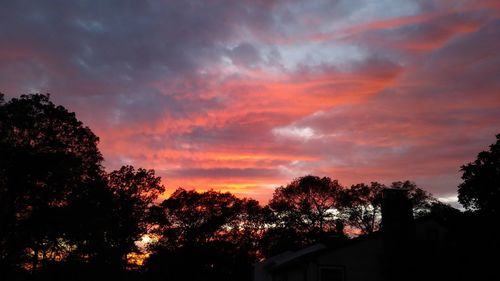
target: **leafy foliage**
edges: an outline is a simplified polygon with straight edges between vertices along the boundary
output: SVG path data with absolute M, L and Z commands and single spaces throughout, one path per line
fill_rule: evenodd
M 256 241 L 262 227 L 260 213 L 262 209 L 255 200 L 240 199 L 229 193 L 216 192 L 211 190 L 203 193 L 178 189 L 155 210 L 157 220 L 159 240 L 153 247 L 153 254 L 147 264 L 151 278 L 160 279 L 167 274 L 174 280 L 181 280 L 203 278 L 207 280 L 231 280 L 240 279 L 251 276 L 251 264 L 256 261 L 257 255 Z
M 479 153 L 476 160 L 461 167 L 463 182 L 458 186 L 459 201 L 465 208 L 479 211 L 483 213 L 495 216 L 500 216 L 500 134 L 498 134 L 496 143 L 491 145 L 489 151 L 484 151 Z
M 380 226 L 381 207 L 382 199 L 382 191 L 386 186 L 376 182 L 372 182 L 369 186 L 364 183 L 353 185 L 348 189 L 345 189 L 341 199 L 343 209 L 348 225 L 353 229 L 358 230 L 363 234 L 368 234 L 378 230 Z
M 61 106 L 56 106 L 50 101 L 49 95 L 25 95 L 4 103 L 3 96 L 0 100 L 0 169 L 0 246 L 0 259 L 3 266 L 16 266 L 31 259 L 31 268 L 36 270 L 40 258 L 44 261 L 59 258 L 72 247 L 67 235 L 70 231 L 73 218 L 67 216 L 65 211 L 71 203 L 75 201 L 99 180 L 103 172 L 101 164 L 102 156 L 97 147 L 98 138 L 71 113 Z
M 271 228 L 267 231 L 262 240 L 263 250 L 266 255 L 270 255 L 277 254 L 286 250 L 299 248 L 319 240 L 329 233 L 335 232 L 340 220 L 337 209 L 340 205 L 339 199 L 342 192 L 342 188 L 338 182 L 327 177 L 320 178 L 320 177 L 308 175 L 296 179 L 286 186 L 278 187 L 275 191 L 268 205 L 267 221 Z
M 292 228 L 296 229 L 298 232 L 320 234 L 334 229 L 336 215 L 332 210 L 336 209 L 339 205 L 338 199 L 342 188 L 338 182 L 327 177 L 322 178 L 308 175 L 295 180 L 285 187 L 280 187 L 276 189 L 270 202 L 269 206 L 275 215 L 275 223 L 277 227 Z
M 112 172 L 107 175 L 107 184 L 112 193 L 112 201 L 110 213 L 113 222 L 112 227 L 107 234 L 107 239 L 112 242 L 115 254 L 122 260 L 126 260 L 126 255 L 131 252 L 138 251 L 135 242 L 148 232 L 148 227 L 152 224 L 151 209 L 159 195 L 163 193 L 165 189 L 161 182 L 161 178 L 156 176 L 154 170 L 148 170 L 140 168 L 136 170 L 131 166 L 124 166 L 117 170 Z

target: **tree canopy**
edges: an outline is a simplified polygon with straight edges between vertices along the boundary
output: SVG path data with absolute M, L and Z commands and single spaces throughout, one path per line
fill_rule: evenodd
M 260 213 L 262 209 L 255 200 L 247 199 L 240 199 L 229 193 L 222 193 L 211 190 L 201 193 L 196 191 L 179 188 L 167 199 L 162 202 L 156 209 L 157 234 L 159 239 L 152 247 L 152 255 L 147 264 L 149 276 L 154 279 L 161 279 L 168 275 L 173 280 L 194 280 L 202 278 L 206 280 L 248 280 L 251 275 L 251 264 L 257 261 L 257 240 L 262 226 L 260 218 Z
M 9 274 L 27 269 L 39 277 L 56 265 L 66 264 L 66 270 L 73 264 L 81 273 L 84 280 L 84 267 L 90 275 L 93 271 L 89 266 L 100 266 L 100 272 L 124 268 L 127 262 L 124 257 L 135 249 L 135 243 L 146 231 L 149 208 L 153 206 L 157 197 L 164 189 L 154 171 L 127 166 L 107 174 L 102 165 L 103 158 L 97 146 L 99 138 L 63 106 L 56 106 L 50 99 L 49 95 L 34 94 L 12 99 L 7 102 L 0 96 L 0 273 Z
M 275 191 L 271 200 L 269 206 L 276 216 L 276 224 L 281 227 L 290 228 L 294 228 L 299 232 L 320 234 L 334 229 L 336 215 L 332 210 L 336 209 L 339 205 L 338 199 L 342 188 L 338 182 L 327 177 L 320 178 L 320 177 L 308 175 L 296 179 L 286 186 L 278 187 Z
M 461 167 L 462 177 L 463 182 L 458 187 L 459 201 L 465 208 L 498 217 L 500 214 L 500 134 L 497 134 L 495 143 L 491 145 L 489 150 L 480 152 L 477 156 L 476 160 Z
M 353 185 L 349 188 L 344 189 L 341 198 L 341 202 L 345 215 L 345 219 L 350 227 L 358 231 L 363 234 L 371 233 L 379 229 L 381 212 L 382 190 L 386 187 L 378 182 L 373 182 L 369 185 L 362 183 Z
M 55 105 L 50 101 L 49 95 L 25 95 L 5 102 L 2 95 L 0 102 L 0 184 L 0 255 L 0 259 L 3 265 L 9 267 L 30 260 L 32 270 L 37 270 L 38 260 L 56 259 L 74 244 L 68 241 L 72 219 L 65 214 L 69 205 L 92 189 L 101 178 L 103 171 L 101 164 L 103 158 L 97 147 L 98 137 L 93 134 L 90 129 L 77 120 L 74 113 L 68 112 L 64 107 Z
M 107 234 L 109 240 L 113 241 L 114 252 L 120 260 L 126 261 L 127 254 L 138 250 L 136 242 L 140 240 L 142 236 L 148 234 L 148 229 L 153 223 L 151 214 L 151 210 L 154 206 L 155 200 L 166 190 L 161 183 L 161 178 L 156 176 L 154 170 L 147 170 L 142 168 L 136 169 L 132 166 L 123 166 L 118 170 L 113 171 L 107 175 L 107 183 L 112 195 L 112 202 L 110 210 L 110 216 L 114 223 L 112 224 L 113 228 Z

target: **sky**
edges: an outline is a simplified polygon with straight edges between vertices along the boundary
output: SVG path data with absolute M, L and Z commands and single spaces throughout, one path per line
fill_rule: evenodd
M 240 196 L 255 198 L 265 203 L 275 188 L 307 174 L 330 177 L 347 186 L 355 183 L 377 181 L 384 183 L 408 179 L 447 202 L 453 203 L 460 180 L 460 166 L 474 160 L 478 152 L 486 150 L 500 130 L 500 1 L 456 0 L 428 1 L 385 0 L 275 1 L 264 0 L 148 1 L 117 0 L 105 1 L 17 1 L 0 0 L 0 90 L 9 98 L 28 93 L 50 93 L 54 102 L 65 106 L 97 134 L 108 171 L 127 165 L 154 169 L 170 192 L 179 187 L 230 191 Z

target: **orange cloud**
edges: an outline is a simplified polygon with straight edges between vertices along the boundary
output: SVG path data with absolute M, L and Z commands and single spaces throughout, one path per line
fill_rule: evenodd
M 447 195 L 456 191 L 457 169 L 487 145 L 498 131 L 500 97 L 499 92 L 500 7 L 498 1 L 432 1 L 369 5 L 364 1 L 326 1 L 317 5 L 266 1 L 265 6 L 248 2 L 213 6 L 208 2 L 192 6 L 189 1 L 166 2 L 154 7 L 147 2 L 141 3 L 141 14 L 109 4 L 102 5 L 103 12 L 92 16 L 95 25 L 88 24 L 87 13 L 69 5 L 60 8 L 68 16 L 53 18 L 53 8 L 44 5 L 20 6 L 13 2 L 0 19 L 0 79 L 1 90 L 12 96 L 31 91 L 51 92 L 55 101 L 68 107 L 102 139 L 100 145 L 109 171 L 125 164 L 156 169 L 170 192 L 179 187 L 230 191 L 242 196 L 256 197 L 264 202 L 271 196 L 273 188 L 309 173 L 336 178 L 346 184 L 369 180 L 389 181 L 407 178 L 428 184 L 431 191 Z

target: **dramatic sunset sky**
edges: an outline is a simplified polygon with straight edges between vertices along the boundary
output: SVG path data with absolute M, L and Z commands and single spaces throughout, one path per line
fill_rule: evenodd
M 65 105 L 99 136 L 107 171 L 125 164 L 155 169 L 170 192 L 177 187 L 224 190 L 259 199 L 265 203 L 275 187 L 307 174 L 332 177 L 345 185 L 361 182 L 379 181 L 384 183 L 407 178 L 446 201 L 454 200 L 460 177 L 459 168 L 495 141 L 495 134 L 500 133 L 500 1 L 407 1 L 403 0 L 259 1 L 241 0 L 159 1 L 44 1 L 0 0 L 0 89 L 8 98 L 34 92 L 51 93 L 55 103 Z

